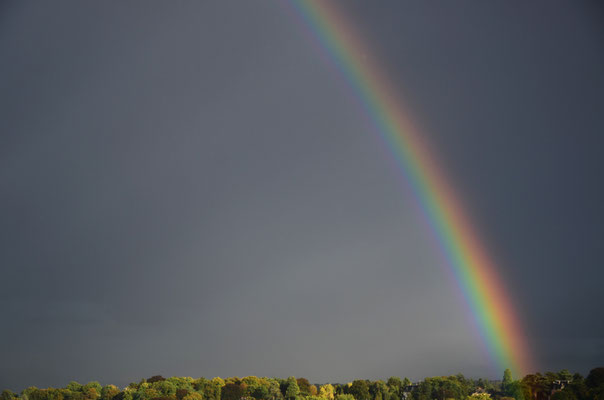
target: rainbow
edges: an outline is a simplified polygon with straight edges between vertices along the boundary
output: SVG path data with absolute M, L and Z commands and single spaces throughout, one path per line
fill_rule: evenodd
M 512 307 L 502 281 L 497 273 L 496 268 L 479 239 L 442 170 L 438 168 L 435 158 L 422 140 L 421 136 L 404 113 L 401 101 L 394 94 L 386 76 L 368 55 L 368 47 L 364 45 L 359 35 L 347 22 L 340 10 L 335 8 L 332 1 L 322 0 L 290 0 L 291 5 L 347 82 L 377 131 L 396 159 L 398 166 L 409 183 L 463 293 L 493 363 L 501 372 L 506 368 L 510 368 L 516 376 L 533 371 L 528 347 L 517 316 Z

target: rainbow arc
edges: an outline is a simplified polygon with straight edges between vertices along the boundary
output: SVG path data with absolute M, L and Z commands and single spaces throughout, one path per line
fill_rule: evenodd
M 422 136 L 406 116 L 402 103 L 392 91 L 388 79 L 371 57 L 364 57 L 370 53 L 360 37 L 330 0 L 291 0 L 292 5 L 342 74 L 384 141 L 390 149 L 401 171 L 410 185 L 462 291 L 493 362 L 501 371 L 509 367 L 516 376 L 533 371 L 532 361 L 523 331 L 495 265 L 482 244 L 445 175 L 439 167 L 433 154 L 422 141 Z

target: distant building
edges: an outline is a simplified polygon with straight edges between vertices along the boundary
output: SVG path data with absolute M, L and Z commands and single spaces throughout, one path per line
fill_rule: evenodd
M 571 381 L 569 380 L 557 380 L 552 382 L 552 390 L 554 391 L 558 391 L 564 389 L 567 385 L 571 383 Z

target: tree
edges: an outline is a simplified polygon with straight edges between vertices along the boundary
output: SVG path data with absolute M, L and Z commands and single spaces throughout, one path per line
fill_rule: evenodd
M 512 374 L 511 370 L 508 367 L 504 372 L 502 383 L 502 391 L 504 395 L 508 395 L 509 393 L 508 392 L 509 388 L 513 381 Z
M 268 397 L 266 397 L 270 400 L 283 400 L 283 393 L 281 392 L 280 385 L 279 381 L 276 379 L 268 379 Z
M 308 396 L 311 395 L 311 386 L 309 382 L 306 378 L 298 378 L 296 381 L 299 388 L 300 394 L 300 395 L 304 396 Z
M 83 393 L 84 397 L 84 400 L 95 400 L 99 399 L 100 395 L 100 393 L 97 389 L 93 387 L 89 387 L 89 388 L 84 389 Z
M 424 379 L 415 390 L 411 392 L 412 399 L 417 400 L 430 400 L 434 399 L 443 400 L 452 399 L 465 400 L 468 393 L 464 389 L 457 377 L 453 376 L 451 377 L 436 377 Z
M 203 399 L 202 395 L 196 392 L 192 392 L 188 394 L 181 400 L 201 400 Z
M 604 399 L 604 367 L 599 367 L 591 370 L 585 380 L 585 384 L 589 392 L 590 399 L 595 399 L 600 400 Z
M 354 380 L 348 392 L 353 395 L 356 400 L 371 400 L 371 396 L 370 396 L 368 384 L 365 380 Z
M 491 395 L 487 393 L 475 393 L 467 397 L 467 400 L 491 400 Z
M 111 400 L 120 393 L 120 390 L 114 385 L 105 385 L 101 390 L 101 400 Z
M 577 398 L 575 394 L 571 391 L 567 390 L 563 390 L 558 392 L 557 392 L 552 395 L 551 400 L 577 400 Z
M 244 393 L 244 389 L 241 384 L 235 383 L 228 383 L 221 389 L 221 400 L 240 400 Z
M 174 396 L 176 393 L 176 389 L 175 385 L 171 382 L 167 380 L 163 379 L 165 380 L 159 380 L 152 383 L 151 387 L 156 390 L 162 395 L 160 396 Z
M 64 396 L 63 391 L 70 393 L 68 390 L 64 389 L 46 388 L 48 389 L 40 389 L 33 387 L 27 389 L 23 392 L 21 397 L 28 400 L 63 400 Z
M 319 396 L 326 400 L 334 400 L 334 387 L 330 384 L 326 384 L 321 386 L 319 392 Z
M 102 389 L 102 385 L 97 381 L 92 381 L 86 384 L 82 387 L 82 391 L 86 391 L 88 389 L 93 388 L 100 394 Z
M 400 400 L 402 397 L 405 388 L 405 384 L 401 380 L 399 377 L 395 377 L 393 376 L 388 379 L 386 383 L 388 390 L 387 394 L 383 396 L 383 400 Z
M 100 383 L 96 381 L 92 381 L 82 386 L 81 390 L 84 396 L 84 400 L 94 400 L 98 399 L 101 395 L 102 387 Z
M 194 379 L 190 377 L 171 377 L 166 379 L 166 381 L 172 384 L 177 390 L 182 389 L 186 390 L 188 392 L 192 391 L 195 389 L 193 387 Z
M 80 391 L 72 391 L 68 389 L 63 389 L 64 391 L 64 399 L 67 400 L 84 400 L 84 394 Z M 81 384 L 80 387 L 81 389 Z
M 389 387 L 398 391 L 402 389 L 403 384 L 400 378 L 392 376 L 387 380 L 387 384 Z
M 185 398 L 190 392 L 189 390 L 180 388 L 178 389 L 176 389 L 175 397 L 179 400 L 181 400 Z M 193 392 L 197 394 L 201 397 L 202 398 L 203 398 L 201 394 L 196 392 Z
M 389 400 L 388 397 L 389 388 L 386 383 L 381 380 L 377 380 L 369 383 L 369 391 L 370 395 L 373 400 Z
M 226 384 L 224 380 L 222 378 L 218 377 L 214 377 L 211 381 L 215 384 L 221 387 L 222 387 Z
M 600 386 L 604 385 L 604 367 L 598 367 L 600 368 L 595 368 L 590 371 L 586 379 L 585 378 L 585 382 L 588 388 L 596 388 Z
M 133 399 L 136 400 L 149 400 L 158 397 L 160 397 L 160 392 L 155 389 L 151 388 L 150 385 L 145 382 L 145 383 L 140 385 L 138 389 L 133 395 Z
M 267 390 L 268 383 L 265 379 L 261 379 L 255 376 L 247 376 L 242 379 L 242 383 L 246 385 L 245 397 L 253 397 L 257 399 L 265 399 L 268 394 L 268 388 Z
M 81 392 L 82 390 L 82 385 L 79 383 L 75 381 L 70 381 L 65 388 L 73 392 Z
M 519 381 L 513 381 L 508 387 L 507 392 L 505 395 L 516 400 L 525 400 L 523 386 L 521 382 Z
M 221 396 L 221 388 L 225 385 L 224 381 L 220 378 L 215 378 L 210 381 L 202 377 L 191 382 L 193 389 L 203 396 L 203 400 L 219 400 Z
M 295 400 L 299 397 L 300 393 L 300 389 L 296 380 L 294 376 L 287 378 L 285 395 L 284 396 L 286 400 Z
M 562 369 L 558 374 L 559 379 L 567 381 L 571 381 L 573 377 L 571 373 L 566 369 Z

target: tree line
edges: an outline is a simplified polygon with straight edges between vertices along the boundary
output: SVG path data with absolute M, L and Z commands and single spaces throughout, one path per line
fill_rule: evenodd
M 415 383 L 406 378 L 391 377 L 386 381 L 357 380 L 343 384 L 311 384 L 307 379 L 291 377 L 286 379 L 249 376 L 242 378 L 237 377 L 208 379 L 204 378 L 177 377 L 165 378 L 158 375 L 133 383 L 122 389 L 114 385 L 102 385 L 96 381 L 83 384 L 71 382 L 63 388 L 46 388 L 28 387 L 18 394 L 5 389 L 0 395 L 0 400 L 447 400 L 451 399 L 460 400 L 604 400 L 604 367 L 591 370 L 587 377 L 566 371 L 530 374 L 518 380 L 513 379 L 510 370 L 505 370 L 502 381 L 494 381 L 469 379 L 460 374 L 451 376 L 431 377 Z

